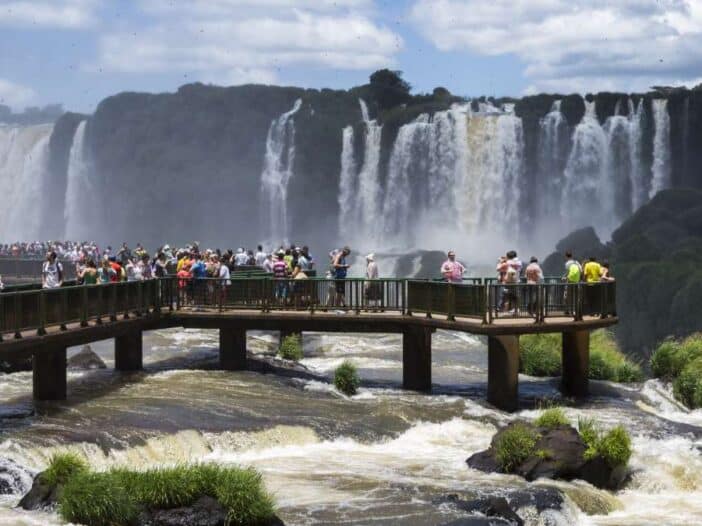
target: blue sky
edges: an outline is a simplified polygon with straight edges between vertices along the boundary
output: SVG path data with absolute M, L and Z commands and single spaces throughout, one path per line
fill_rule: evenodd
M 172 91 L 184 83 L 198 81 L 229 85 L 253 82 L 311 87 L 345 88 L 364 83 L 371 72 L 384 66 L 401 70 L 417 92 L 429 91 L 440 84 L 458 95 L 518 95 L 537 92 L 637 91 L 655 84 L 698 84 L 702 75 L 702 0 L 683 0 L 383 0 L 0 0 L 0 103 L 17 108 L 61 102 L 69 110 L 90 112 L 103 97 L 125 90 L 158 92 Z

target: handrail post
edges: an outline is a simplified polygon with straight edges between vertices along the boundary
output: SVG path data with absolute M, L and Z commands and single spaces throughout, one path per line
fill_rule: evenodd
M 117 283 L 109 283 L 108 287 L 110 287 L 111 305 L 110 306 L 110 321 L 114 322 L 117 321 Z
M 129 282 L 120 282 L 118 285 L 124 289 L 124 308 L 123 319 L 126 320 L 130 318 L 129 314 L 129 310 L 130 305 L 129 303 L 130 299 L 129 290 Z
M 488 283 L 484 286 L 486 287 L 487 305 L 487 323 L 492 325 L 493 319 L 493 307 L 495 304 L 494 297 L 494 288 Z
M 97 315 L 95 321 L 96 325 L 102 325 L 103 321 L 102 322 L 102 318 L 104 307 L 104 301 L 103 294 L 104 290 L 102 284 L 93 285 L 96 292 L 97 300 Z
M 488 317 L 490 309 L 489 304 L 489 294 L 488 285 L 485 284 L 484 285 L 481 278 L 479 285 L 478 284 L 479 290 L 478 304 L 482 306 L 482 324 L 488 324 Z
M 365 281 L 355 281 L 351 284 L 353 285 L 352 289 L 355 288 L 356 290 L 356 295 L 355 299 L 356 307 L 356 315 L 361 315 L 361 310 L 363 299 L 363 292 L 362 292 Z M 361 285 L 361 292 L 359 295 L 359 285 Z
M 22 295 L 18 292 L 15 293 L 14 311 L 15 325 L 15 333 L 14 335 L 15 339 L 22 339 L 21 328 L 21 301 Z
M 88 290 L 86 285 L 81 285 L 81 316 L 80 327 L 88 327 Z
M 143 314 L 143 304 L 144 300 L 143 293 L 143 281 L 137 281 L 137 305 L 136 316 L 139 317 Z
M 66 323 L 68 308 L 68 289 L 64 288 L 61 291 L 61 299 L 60 303 L 61 307 L 60 312 L 60 331 L 66 331 L 67 329 Z
M 404 283 L 403 288 L 404 299 L 403 303 L 404 307 L 404 314 L 408 316 L 412 316 L 411 309 L 409 301 L 410 295 L 410 285 L 411 281 L 407 279 Z
M 455 321 L 455 285 L 449 282 L 447 285 L 448 286 L 447 293 L 447 321 Z
M 432 319 L 432 313 L 431 313 L 433 305 L 433 298 L 431 282 L 428 283 L 427 292 L 428 290 L 427 296 L 428 300 L 427 303 L 427 307 L 426 318 Z
M 46 293 L 44 289 L 39 291 L 39 326 L 37 330 L 37 335 L 42 336 L 46 334 L 46 330 L 45 330 L 47 318 L 46 297 Z
M 6 327 L 5 328 L 6 323 L 5 319 L 4 302 L 3 296 L 4 295 L 0 294 L 0 342 L 4 341 L 3 340 L 3 332 L 5 331 Z
M 583 317 L 583 309 L 584 297 L 583 284 L 579 283 L 574 285 L 575 289 L 575 298 L 576 302 L 575 307 L 575 316 L 574 321 L 582 321 Z

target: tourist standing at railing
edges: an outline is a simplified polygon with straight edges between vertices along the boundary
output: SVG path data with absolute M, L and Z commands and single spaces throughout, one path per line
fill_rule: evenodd
M 91 257 L 86 263 L 85 267 L 80 272 L 77 276 L 81 281 L 83 285 L 92 285 L 97 284 L 98 280 L 98 271 L 94 260 Z
M 265 259 L 262 265 L 263 270 L 268 273 L 273 273 L 274 262 L 273 261 L 273 255 L 271 254 L 267 254 Z
M 101 267 L 98 271 L 99 282 L 103 284 L 109 283 L 114 281 L 113 276 L 115 272 L 110 263 L 108 259 L 102 259 Z
M 248 258 L 248 256 L 243 248 L 237 248 L 237 253 L 235 257 L 235 265 L 238 266 L 245 266 L 247 262 Z
M 597 261 L 597 259 L 593 256 L 591 256 L 588 261 L 585 265 L 583 269 L 584 276 L 587 283 L 598 283 L 601 279 L 601 265 Z
M 332 263 L 332 267 L 335 279 L 335 295 L 333 305 L 346 307 L 345 298 L 345 280 L 350 266 L 347 262 L 347 258 L 351 252 L 350 247 L 346 246 L 336 254 Z
M 42 267 L 42 287 L 46 289 L 57 288 L 63 285 L 63 267 L 61 262 L 57 261 L 57 254 L 54 252 L 50 252 L 47 256 L 47 258 Z
M 2 276 L 0 274 L 0 290 L 1 292 L 4 288 L 4 284 L 2 280 Z
M 276 281 L 275 284 L 275 297 L 280 302 L 285 302 L 288 294 L 288 288 L 286 280 L 290 274 L 288 268 L 288 266 L 284 259 L 285 255 L 281 250 L 276 255 L 276 259 L 273 264 L 272 268 L 274 277 Z
M 531 257 L 530 261 L 525 270 L 526 281 L 528 285 L 538 285 L 543 283 L 544 279 L 542 268 L 541 268 L 536 257 Z M 533 315 L 537 314 L 538 292 L 537 287 L 529 287 L 528 294 L 529 295 L 528 302 L 528 307 L 529 313 Z
M 263 246 L 262 245 L 258 245 L 257 247 L 257 251 L 255 255 L 255 262 L 256 266 L 263 267 L 264 262 L 266 261 L 267 255 L 263 250 Z
M 456 260 L 455 252 L 451 250 L 447 252 L 447 260 L 441 265 L 441 274 L 445 280 L 451 283 L 462 283 L 463 275 L 466 269 L 460 262 Z
M 610 270 L 610 265 L 608 261 L 604 261 L 601 266 L 601 281 L 604 282 L 611 282 L 615 281 L 615 278 L 611 275 Z
M 571 289 L 581 281 L 583 269 L 580 263 L 575 259 L 569 250 L 565 254 L 566 263 L 565 264 L 565 274 L 563 278 L 567 285 L 565 288 L 564 293 L 565 315 L 567 316 L 575 312 L 575 293 Z
M 382 297 L 382 284 L 373 281 L 379 279 L 379 270 L 373 253 L 371 253 L 366 256 L 366 278 L 368 281 L 364 285 L 364 295 L 368 306 L 377 306 Z

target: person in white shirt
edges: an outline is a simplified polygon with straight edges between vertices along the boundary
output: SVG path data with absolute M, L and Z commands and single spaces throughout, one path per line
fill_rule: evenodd
M 50 252 L 47 256 L 47 260 L 44 262 L 42 270 L 42 288 L 57 288 L 62 286 L 63 282 L 63 268 L 61 262 L 57 261 L 57 256 L 55 252 Z
M 235 256 L 235 265 L 238 266 L 245 266 L 247 262 L 248 258 L 248 256 L 244 250 L 243 248 L 239 248 L 236 255 Z
M 264 263 L 266 260 L 267 256 L 263 249 L 262 245 L 258 245 L 256 254 L 255 255 L 255 262 L 256 266 L 263 267 Z

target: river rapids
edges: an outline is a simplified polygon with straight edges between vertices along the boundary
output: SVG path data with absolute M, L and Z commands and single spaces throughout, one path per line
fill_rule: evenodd
M 69 400 L 35 406 L 31 399 L 31 372 L 0 376 L 0 488 L 4 479 L 13 492 L 0 496 L 0 526 L 62 524 L 57 514 L 16 510 L 15 505 L 54 452 L 67 449 L 82 453 L 95 470 L 120 465 L 136 469 L 187 462 L 212 462 L 253 467 L 260 470 L 286 524 L 321 524 L 434 525 L 466 517 L 466 513 L 444 501 L 450 493 L 468 499 L 482 496 L 555 489 L 565 495 L 562 507 L 540 512 L 528 506 L 518 509 L 527 525 L 683 525 L 702 524 L 702 411 L 688 412 L 674 401 L 667 387 L 654 380 L 635 386 L 619 386 L 605 382 L 591 382 L 592 397 L 584 404 L 565 410 L 574 423 L 581 417 L 594 417 L 606 427 L 622 423 L 633 435 L 632 477 L 623 490 L 612 494 L 581 482 L 525 481 L 515 476 L 480 473 L 467 467 L 465 458 L 487 447 L 498 427 L 516 418 L 535 418 L 539 411 L 527 408 L 512 416 L 495 410 L 485 404 L 487 357 L 485 341 L 469 335 L 438 331 L 433 340 L 433 392 L 427 395 L 401 391 L 401 338 L 395 335 L 304 335 L 306 373 L 223 372 L 217 370 L 217 331 L 173 329 L 144 333 L 144 372 L 128 374 L 113 371 L 112 341 L 93 343 L 92 348 L 109 365 L 105 370 L 69 372 Z M 520 406 L 533 408 L 538 399 L 558 399 L 557 380 L 520 376 Z M 349 398 L 338 393 L 330 382 L 335 367 L 347 358 L 356 363 L 364 384 L 356 396 Z M 276 348 L 277 334 L 249 333 L 248 350 L 269 364 Z

